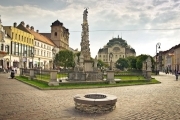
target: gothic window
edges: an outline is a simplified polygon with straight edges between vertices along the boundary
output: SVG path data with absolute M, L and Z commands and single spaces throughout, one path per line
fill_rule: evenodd
M 55 38 L 57 36 L 57 32 L 55 32 L 54 34 Z

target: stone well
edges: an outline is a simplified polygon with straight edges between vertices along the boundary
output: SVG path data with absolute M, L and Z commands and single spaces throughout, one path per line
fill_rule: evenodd
M 90 94 L 83 95 L 77 94 L 79 95 L 74 96 L 75 105 L 75 109 L 76 109 L 83 112 L 90 113 L 102 113 L 109 112 L 114 110 L 116 106 L 117 98 L 116 96 L 107 94 L 99 93 L 88 93 Z

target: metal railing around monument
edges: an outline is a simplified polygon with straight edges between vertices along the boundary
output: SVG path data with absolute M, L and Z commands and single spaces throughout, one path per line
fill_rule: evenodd
M 34 69 L 34 75 L 36 79 L 45 81 L 49 81 L 50 79 L 50 73 L 51 71 L 50 70 L 38 69 Z
M 73 69 L 60 69 L 62 70 L 58 70 L 57 77 L 58 80 L 60 81 L 67 80 L 69 75 L 69 73 L 73 72 Z

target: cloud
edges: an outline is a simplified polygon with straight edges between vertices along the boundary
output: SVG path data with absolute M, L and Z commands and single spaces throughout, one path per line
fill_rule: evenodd
M 50 26 L 54 21 L 58 19 L 63 23 L 65 27 L 69 29 L 70 33 L 70 47 L 75 48 L 80 48 L 81 34 L 82 27 L 81 27 L 83 15 L 83 11 L 85 7 L 88 7 L 88 18 L 89 26 L 90 34 L 89 32 L 91 55 L 95 56 L 100 48 L 101 48 L 113 37 L 117 37 L 118 35 L 122 35 L 123 39 L 127 40 L 128 44 L 136 49 L 137 55 L 142 53 L 154 55 L 154 52 L 150 49 L 152 49 L 158 41 L 162 42 L 162 48 L 169 48 L 178 43 L 178 39 L 180 39 L 179 33 L 179 29 L 173 30 L 157 30 L 160 29 L 167 29 L 180 28 L 180 24 L 179 21 L 180 17 L 179 12 L 180 11 L 179 7 L 180 1 L 176 0 L 133 0 L 129 1 L 125 0 L 102 0 L 98 1 L 94 0 L 51 0 L 53 1 L 45 0 L 15 0 L 7 0 L 2 2 L 1 1 L 0 10 L 2 21 L 5 26 L 9 25 L 13 25 L 14 22 L 20 23 L 22 21 L 26 22 L 25 23 L 33 26 L 41 32 L 50 32 L 51 29 Z M 155 29 L 153 30 L 147 30 L 149 29 Z M 171 40 L 171 43 L 168 41 Z

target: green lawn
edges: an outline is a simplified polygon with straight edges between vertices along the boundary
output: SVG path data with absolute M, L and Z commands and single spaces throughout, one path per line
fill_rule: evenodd
M 83 83 L 60 83 L 59 86 L 48 86 L 48 82 L 44 80 L 43 81 L 41 80 L 28 80 L 28 78 L 24 76 L 16 76 L 16 79 L 30 85 L 40 89 L 81 89 L 94 88 L 111 87 L 129 86 L 136 85 L 154 84 L 160 83 L 160 82 L 154 79 L 150 80 L 152 81 L 143 80 L 139 80 L 135 79 L 136 78 L 135 75 L 133 79 L 129 80 L 126 79 L 129 79 L 129 77 L 125 77 L 124 75 L 124 80 L 119 81 L 115 84 L 109 84 L 106 82 L 97 82 L 91 83 L 87 82 Z
M 142 76 L 121 76 L 117 75 L 119 76 L 115 76 L 115 79 L 128 80 L 144 80 L 146 79 Z

